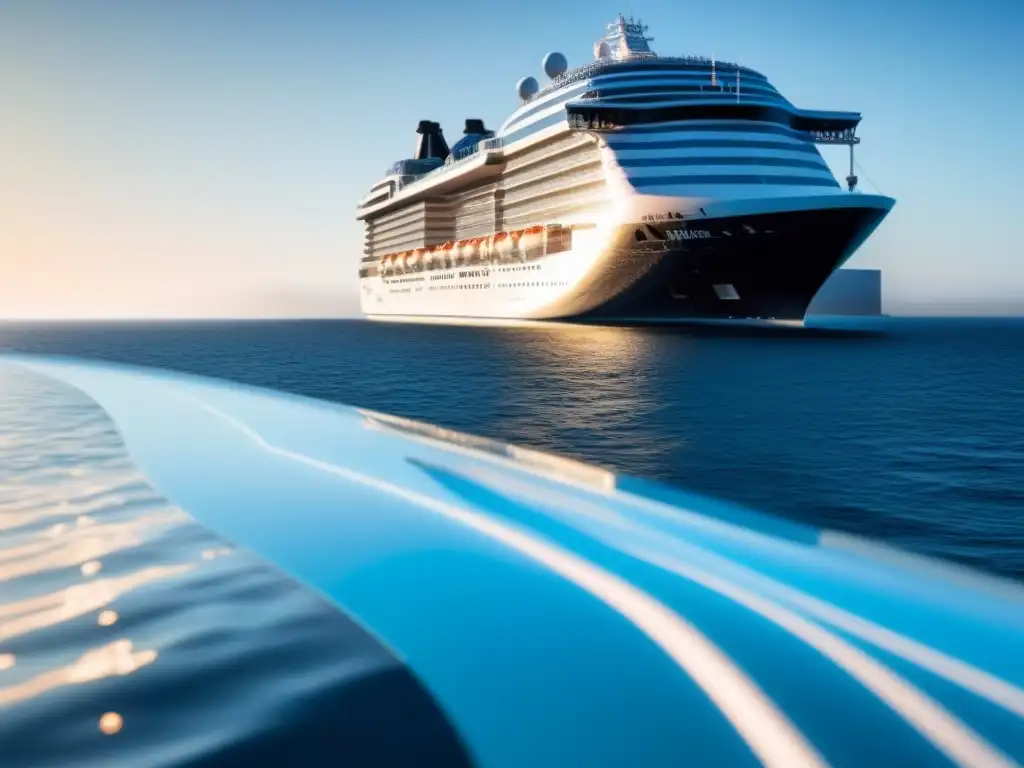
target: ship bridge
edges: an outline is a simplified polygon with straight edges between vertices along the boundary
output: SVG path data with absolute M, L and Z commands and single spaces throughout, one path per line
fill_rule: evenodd
M 689 174 L 677 174 L 680 186 L 688 186 L 691 174 L 717 183 L 743 165 L 743 178 L 759 192 L 782 183 L 822 191 L 839 186 L 815 148 L 819 144 L 850 146 L 850 172 L 846 182 L 851 192 L 857 187 L 853 155 L 860 113 L 801 109 L 786 99 L 764 74 L 740 64 L 702 56 L 658 56 L 652 49 L 646 23 L 619 15 L 594 45 L 594 60 L 569 70 L 562 54 L 549 54 L 543 68 L 551 81 L 542 89 L 533 77 L 524 77 L 517 86 L 522 103 L 496 132 L 487 131 L 480 120 L 468 120 L 465 135 L 449 150 L 437 124 L 421 120 L 416 157 L 397 163 L 361 203 L 360 217 L 371 216 L 400 197 L 408 202 L 501 175 L 506 158 L 539 141 L 550 141 L 563 133 L 583 131 L 603 135 L 610 146 L 629 147 L 622 159 L 628 168 L 646 167 L 644 174 L 656 175 L 657 169 L 686 164 Z M 624 133 L 660 132 L 658 141 L 627 137 Z M 750 158 L 755 154 L 765 160 L 756 163 Z M 627 177 L 641 172 L 629 170 Z
M 655 38 L 647 36 L 648 26 L 640 21 L 619 15 L 594 46 L 594 61 L 557 75 L 546 88 L 523 95 L 523 105 L 509 118 L 497 133 L 506 146 L 566 121 L 570 130 L 620 133 L 624 130 L 667 130 L 676 127 L 720 124 L 721 129 L 739 131 L 730 146 L 749 144 L 748 149 L 775 149 L 740 141 L 742 135 L 752 139 L 751 131 L 759 126 L 776 126 L 772 130 L 806 146 L 815 156 L 810 158 L 817 172 L 824 164 L 813 148 L 815 144 L 846 145 L 850 146 L 850 173 L 846 180 L 850 191 L 856 187 L 853 150 L 860 140 L 855 134 L 862 117 L 856 112 L 800 109 L 785 98 L 764 74 L 736 63 L 699 56 L 667 57 L 656 55 L 649 45 Z M 830 177 L 820 181 L 825 186 L 839 186 Z

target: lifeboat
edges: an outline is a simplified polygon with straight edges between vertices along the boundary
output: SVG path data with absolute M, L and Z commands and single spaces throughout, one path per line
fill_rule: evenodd
M 509 239 L 511 246 L 509 250 L 509 255 L 512 260 L 521 262 L 526 260 L 523 251 L 525 244 L 523 241 L 524 234 L 524 230 L 519 230 L 509 233 Z
M 472 263 L 477 265 L 485 263 L 488 261 L 488 238 L 473 238 L 474 258 Z
M 465 241 L 462 251 L 463 255 L 463 264 L 467 266 L 473 265 L 476 261 L 479 249 L 477 239 L 469 239 Z
M 543 227 L 534 226 L 524 230 L 520 243 L 520 247 L 523 260 L 531 260 L 539 257 L 543 255 Z
M 410 255 L 407 257 L 406 266 L 411 271 L 421 271 L 423 267 L 423 262 L 426 249 L 420 248 L 412 251 Z
M 504 263 L 509 260 L 511 251 L 513 244 L 509 232 L 500 232 L 493 236 L 492 243 L 493 252 L 496 256 L 499 263 Z
M 482 260 L 485 264 L 489 264 L 495 260 L 496 252 L 494 247 L 495 241 L 495 235 L 482 238 L 481 239 L 480 247 Z
M 436 268 L 438 246 L 430 246 L 426 248 L 425 247 L 422 259 L 422 270 L 431 270 Z
M 453 252 L 456 246 L 456 242 L 450 241 L 444 244 L 441 249 L 442 263 L 442 268 L 448 268 L 454 265 L 454 254 Z

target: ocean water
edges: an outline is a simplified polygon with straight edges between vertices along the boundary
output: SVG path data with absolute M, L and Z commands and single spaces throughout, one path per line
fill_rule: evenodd
M 963 562 L 1006 577 L 1024 579 L 1024 320 L 883 320 L 822 330 L 681 328 L 483 327 L 381 324 L 356 321 L 0 324 L 0 350 L 68 355 L 177 369 L 352 404 L 560 453 L 743 503 L 794 520 L 875 537 L 911 550 Z M 0 364 L 0 766 L 334 765 L 342 752 L 355 764 L 459 765 L 466 760 L 455 734 L 401 665 L 354 624 L 265 562 L 224 542 L 160 496 L 134 468 L 110 420 L 79 392 Z
M 0 372 L 0 765 L 16 768 L 235 766 L 335 765 L 340 753 L 353 765 L 467 765 L 467 756 L 452 726 L 408 670 L 360 627 L 320 598 L 251 553 L 234 548 L 162 498 L 134 466 L 111 420 L 90 399 L 68 386 L 9 367 Z
M 544 449 L 739 502 L 798 521 L 875 537 L 917 552 L 953 559 L 1002 575 L 1024 578 L 1024 319 L 881 319 L 839 322 L 824 330 L 776 329 L 437 326 L 350 321 L 0 324 L 0 350 L 63 354 L 174 369 L 288 391 L 432 422 L 446 427 Z

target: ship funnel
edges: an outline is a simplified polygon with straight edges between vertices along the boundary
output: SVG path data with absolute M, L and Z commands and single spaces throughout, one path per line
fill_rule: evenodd
M 433 122 L 426 120 L 419 121 L 416 133 L 419 134 L 416 145 L 416 149 L 413 157 L 417 160 L 423 160 L 429 158 L 429 138 L 432 131 Z
M 439 123 L 434 122 L 430 124 L 432 128 L 430 135 L 429 145 L 429 157 L 438 158 L 443 160 L 447 158 L 450 153 L 449 148 L 443 136 L 442 130 Z
M 420 120 L 416 130 L 418 136 L 414 160 L 424 160 L 432 158 L 438 158 L 444 160 L 449 155 L 449 149 L 445 140 L 439 123 L 427 120 Z
M 486 133 L 486 131 L 483 120 L 477 119 L 466 119 L 465 124 L 464 134 L 469 135 L 480 135 Z

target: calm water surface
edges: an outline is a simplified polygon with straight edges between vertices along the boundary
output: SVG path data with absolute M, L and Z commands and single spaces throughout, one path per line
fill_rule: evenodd
M 957 559 L 1006 576 L 1024 577 L 1024 320 L 893 319 L 869 322 L 866 333 L 773 332 L 666 328 L 630 329 L 562 326 L 511 328 L 381 324 L 361 321 L 41 324 L 0 324 L 0 349 L 67 354 L 170 368 L 254 384 L 397 414 L 578 457 L 613 468 L 738 501 L 793 519 L 870 535 L 924 553 Z
M 0 366 L 0 681 L 0 765 L 21 768 L 209 766 L 335 766 L 341 753 L 351 765 L 466 765 L 465 751 L 444 716 L 403 665 L 347 617 L 249 552 L 233 548 L 161 497 L 134 467 L 110 418 L 81 393 L 36 375 Z

